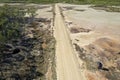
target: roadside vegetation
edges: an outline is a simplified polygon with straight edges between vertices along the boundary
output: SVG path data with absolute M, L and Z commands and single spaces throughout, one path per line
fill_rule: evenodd
M 21 34 L 24 28 L 22 27 L 26 25 L 24 24 L 30 23 L 31 20 L 31 23 L 34 17 L 35 11 L 32 7 L 31 9 L 26 7 L 27 8 L 25 8 L 21 6 L 10 6 L 5 4 L 5 5 L 0 7 L 0 42 L 4 42 L 3 43 L 10 40 L 14 38 L 16 39 L 21 37 Z M 28 22 L 26 22 L 27 17 L 26 19 L 25 15 L 28 14 L 30 15 L 30 21 Z
M 23 25 L 24 25 L 24 19 L 25 11 L 21 10 L 20 9 L 20 8 L 8 6 L 9 5 L 5 5 L 2 7 L 0 7 L 0 42 L 4 42 L 10 39 L 20 37 L 20 33 Z
M 14 3 L 18 2 L 22 2 L 20 3 L 25 2 L 39 3 L 66 3 L 79 4 L 89 4 L 102 5 L 120 5 L 120 0 L 0 0 L 0 2 L 16 2 Z
M 20 5 L 21 6 L 16 5 L 12 6 L 8 5 L 5 5 L 0 7 L 0 80 L 34 80 L 32 79 L 41 80 L 45 80 L 46 78 L 46 74 L 48 70 L 50 63 L 53 67 L 54 66 L 52 63 L 54 60 L 55 52 L 54 48 L 55 44 L 55 40 L 53 36 L 51 31 L 49 29 L 50 27 L 43 28 L 45 27 L 41 24 L 48 26 L 51 24 L 51 20 L 47 20 L 46 18 L 35 18 L 36 13 L 36 8 L 32 7 L 27 7 Z M 26 18 L 26 15 L 30 15 L 28 16 Z M 49 24 L 46 24 L 47 23 Z
M 118 7 L 111 6 L 103 5 L 96 5 L 94 6 L 90 6 L 94 9 L 99 10 L 104 10 L 108 12 L 120 12 L 120 8 Z

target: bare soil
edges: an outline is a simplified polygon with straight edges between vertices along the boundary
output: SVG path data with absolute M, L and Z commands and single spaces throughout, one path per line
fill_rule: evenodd
M 79 63 L 78 63 L 76 55 L 74 53 L 73 48 L 71 44 L 72 44 L 70 40 L 70 35 L 68 33 L 67 28 L 65 24 L 61 14 L 60 13 L 59 5 L 56 5 L 55 8 L 55 28 L 54 26 L 55 32 L 56 44 L 56 66 L 57 76 L 57 80 L 79 80 L 83 79 L 81 80 L 86 80 L 85 76 L 81 70 L 79 68 Z
M 83 67 L 83 72 L 85 69 L 85 73 L 88 80 L 119 80 L 120 68 L 118 67 L 120 67 L 119 63 L 120 61 L 119 56 L 120 58 L 120 31 L 119 33 L 120 27 L 120 22 L 119 24 L 120 19 L 120 15 L 119 11 L 115 11 L 118 9 L 118 7 L 114 7 L 117 8 L 117 9 L 110 11 L 107 11 L 106 8 L 102 9 L 96 9 L 91 7 L 91 5 L 78 5 L 64 4 L 60 4 L 63 15 L 66 23 L 67 27 L 69 30 L 70 37 L 77 54 L 79 55 L 79 58 L 85 63 L 82 63 L 86 66 L 81 66 L 81 70 Z M 69 9 L 66 8 L 68 7 Z M 109 8 L 108 6 L 107 9 Z M 111 10 L 111 8 L 109 9 Z

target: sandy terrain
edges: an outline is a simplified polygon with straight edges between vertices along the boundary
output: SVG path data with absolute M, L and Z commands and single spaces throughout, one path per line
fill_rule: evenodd
M 90 7 L 92 5 L 76 5 L 64 4 L 60 4 L 67 27 L 69 29 L 70 33 L 70 37 L 73 44 L 74 47 L 75 45 L 76 54 L 77 52 L 79 56 L 84 62 L 86 71 L 85 72 L 86 78 L 89 80 L 120 80 L 119 77 L 120 71 L 119 66 L 120 68 L 120 58 L 119 60 L 120 54 L 119 56 L 120 50 L 120 28 L 120 13 L 118 12 L 107 12 L 103 10 L 96 10 Z M 101 68 L 99 70 L 99 67 L 97 67 L 101 64 Z
M 48 18 L 49 19 L 53 18 L 52 7 L 51 5 L 40 5 L 36 7 L 40 8 L 36 11 L 37 16 L 36 17 Z
M 55 32 L 55 36 L 57 44 L 56 47 L 56 63 L 57 69 L 56 67 L 57 75 L 57 80 L 86 80 L 84 75 L 83 72 L 82 73 L 79 67 L 79 64 L 78 63 L 72 47 L 69 35 L 63 19 L 60 13 L 59 7 L 56 5 L 55 8 L 55 14 L 56 12 L 55 21 L 55 28 L 54 26 Z
M 70 26 L 75 27 L 81 27 L 86 29 L 90 29 L 93 30 L 89 33 L 85 33 L 71 34 L 72 37 L 70 37 L 74 39 L 73 40 L 76 38 L 80 40 L 81 42 L 78 43 L 82 46 L 83 46 L 93 42 L 94 41 L 99 38 L 104 36 L 111 37 L 115 39 L 116 39 L 120 40 L 120 31 L 119 33 L 120 27 L 120 13 L 114 12 L 107 12 L 103 10 L 97 10 L 90 8 L 90 5 L 75 5 L 65 4 L 60 5 L 63 7 L 74 7 L 73 10 L 64 10 L 63 13 L 65 16 L 66 22 L 70 22 L 70 21 L 74 24 L 70 25 L 69 24 L 69 28 Z M 89 42 L 88 40 L 89 38 Z

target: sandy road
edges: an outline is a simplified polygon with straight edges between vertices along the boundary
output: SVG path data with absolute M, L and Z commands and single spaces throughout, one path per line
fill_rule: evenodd
M 77 58 L 76 60 L 73 49 L 71 45 L 70 38 L 68 34 L 67 29 L 64 22 L 62 17 L 60 13 L 60 11 L 57 3 L 55 6 L 55 15 L 56 13 L 55 18 L 55 28 L 54 26 L 55 32 L 55 36 L 57 44 L 56 45 L 56 64 L 57 68 L 56 66 L 57 76 L 57 80 L 86 80 L 81 71 L 79 67 L 79 65 L 77 61 L 76 62 Z

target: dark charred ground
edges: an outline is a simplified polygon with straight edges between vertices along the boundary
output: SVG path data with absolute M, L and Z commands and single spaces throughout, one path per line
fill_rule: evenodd
M 13 39 L 9 40 L 5 43 L 1 43 L 0 46 L 0 80 L 32 80 L 34 79 L 39 80 L 43 80 L 45 79 L 45 75 L 48 69 L 51 60 L 53 62 L 54 57 L 51 58 L 51 55 L 54 56 L 54 48 L 55 42 L 51 29 L 51 25 L 50 27 L 51 20 L 49 20 L 45 18 L 40 18 L 38 19 L 37 19 L 32 23 L 24 27 L 24 31 L 21 33 L 21 37 L 17 38 L 18 39 Z M 43 27 L 45 26 L 40 24 L 44 24 L 48 27 L 46 28 Z

